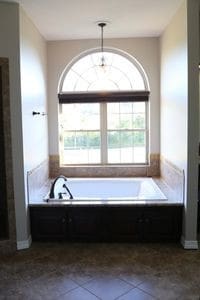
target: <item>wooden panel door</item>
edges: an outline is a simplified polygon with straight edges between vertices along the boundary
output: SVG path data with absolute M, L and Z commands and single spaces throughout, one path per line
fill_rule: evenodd
M 142 232 L 141 211 L 140 209 L 132 207 L 129 208 L 120 207 L 110 209 L 108 216 L 108 236 L 109 234 L 108 240 L 116 242 L 124 241 L 128 242 L 135 241 L 140 241 L 142 238 L 141 234 Z
M 99 208 L 93 207 L 75 207 L 70 209 L 69 216 L 69 236 L 70 240 L 75 241 L 100 241 L 101 239 L 101 233 L 100 235 L 102 223 L 101 225 L 101 211 Z
M 31 216 L 31 226 L 32 236 L 33 240 L 46 241 L 61 241 L 66 239 L 67 237 L 67 216 L 66 212 L 64 208 L 52 207 L 45 208 L 43 207 L 41 208 L 31 208 L 30 212 Z
M 182 207 L 155 207 L 153 208 L 145 209 L 143 217 L 143 240 L 145 241 L 154 242 L 170 241 L 168 242 L 176 241 L 180 240 L 182 220 Z

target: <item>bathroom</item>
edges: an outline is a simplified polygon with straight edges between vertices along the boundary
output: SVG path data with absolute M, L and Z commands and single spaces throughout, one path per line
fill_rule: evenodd
M 10 236 L 7 247 L 5 241 L 0 243 L 2 249 L 8 247 L 20 249 L 25 249 L 31 247 L 31 232 L 29 216 L 29 203 L 30 193 L 42 185 L 49 177 L 54 178 L 60 174 L 70 177 L 101 177 L 111 177 L 117 174 L 118 177 L 129 176 L 149 177 L 161 175 L 182 200 L 183 206 L 183 222 L 181 242 L 185 249 L 197 249 L 197 210 L 198 160 L 198 116 L 198 91 L 199 87 L 198 76 L 199 51 L 198 44 L 199 37 L 198 18 L 195 1 L 177 1 L 177 6 L 163 32 L 152 37 L 134 37 L 106 38 L 106 27 L 104 44 L 107 49 L 117 49 L 128 54 L 136 59 L 143 67 L 148 77 L 150 89 L 149 110 L 149 134 L 148 165 L 113 168 L 109 166 L 95 167 L 64 167 L 59 164 L 59 113 L 58 96 L 59 82 L 63 72 L 68 64 L 81 55 L 99 47 L 99 38 L 89 38 L 79 39 L 75 36 L 65 40 L 52 40 L 50 30 L 48 34 L 48 41 L 44 39 L 23 8 L 16 3 L 0 2 L 0 21 L 1 27 L 0 38 L 5 42 L 0 45 L 0 57 L 9 59 L 10 138 L 12 145 L 10 156 L 13 172 L 9 173 L 10 179 L 10 198 L 14 200 L 8 213 Z M 99 32 L 96 24 L 92 23 L 97 37 Z M 29 180 L 32 174 L 37 174 L 31 184 Z M 41 113 L 33 115 L 33 111 Z M 112 22 L 107 28 L 112 28 Z

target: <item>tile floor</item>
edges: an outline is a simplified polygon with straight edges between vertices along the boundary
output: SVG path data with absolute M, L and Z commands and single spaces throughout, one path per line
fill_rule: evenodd
M 181 246 L 176 244 L 85 244 L 61 244 L 33 243 L 31 248 L 27 250 L 19 251 L 14 255 L 6 257 L 0 257 L 0 300 L 5 299 L 11 300 L 13 299 L 44 300 L 48 299 L 73 300 L 95 300 L 99 299 L 106 300 L 144 300 L 159 299 L 166 300 L 170 299 L 191 300 L 200 300 L 200 251 L 183 250 Z

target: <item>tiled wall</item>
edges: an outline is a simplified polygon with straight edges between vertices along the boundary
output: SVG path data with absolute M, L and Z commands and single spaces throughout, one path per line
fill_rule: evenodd
M 52 155 L 49 157 L 50 169 L 50 177 L 53 178 L 61 174 L 70 177 L 133 177 L 154 177 L 152 176 L 159 177 L 160 175 L 160 154 L 150 154 L 150 164 L 146 166 L 128 166 L 123 167 L 119 166 L 94 166 L 88 167 L 84 166 L 78 167 L 74 167 L 70 166 L 66 167 L 59 165 L 59 155 Z
M 2 90 L 3 112 L 4 132 L 5 154 L 6 177 L 7 187 L 6 185 L 7 197 L 8 220 L 9 232 L 9 238 L 6 240 L 0 240 L 0 253 L 8 253 L 16 251 L 16 228 L 15 215 L 14 196 L 13 179 L 12 156 L 11 128 L 10 115 L 10 107 L 9 84 L 9 62 L 7 58 L 0 58 L 0 64 L 2 71 Z
M 47 181 L 49 177 L 49 160 L 45 160 L 39 165 L 35 168 L 27 173 L 28 194 L 28 196 L 29 201 L 37 201 L 38 193 L 38 192 L 43 186 Z
M 160 162 L 160 170 L 162 179 L 164 180 L 166 184 L 170 187 L 174 194 L 177 199 L 178 200 L 183 201 L 183 199 L 184 191 L 183 193 L 184 187 L 184 175 L 183 170 L 181 170 L 176 166 L 167 160 L 163 157 L 161 157 Z
M 168 185 L 172 192 L 176 200 L 183 201 L 183 194 L 184 176 L 183 171 L 178 168 L 170 162 L 162 157 L 160 159 L 160 154 L 150 154 L 150 161 L 149 165 L 145 166 L 128 166 L 124 167 L 116 166 L 108 166 L 74 167 L 70 166 L 66 167 L 59 165 L 59 155 L 51 155 L 49 158 L 50 178 L 54 178 L 61 174 L 67 177 L 160 177 Z

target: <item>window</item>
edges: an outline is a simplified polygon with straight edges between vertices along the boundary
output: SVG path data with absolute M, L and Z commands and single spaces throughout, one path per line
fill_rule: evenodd
M 62 157 L 63 163 L 68 164 L 97 164 L 101 163 L 101 142 L 100 119 L 100 105 L 97 103 L 88 103 L 86 104 L 71 104 L 63 105 L 62 109 L 61 120 L 62 134 L 61 132 L 62 148 Z
M 146 163 L 146 115 L 145 102 L 125 102 L 123 103 L 108 103 L 107 106 L 107 156 L 108 154 L 107 161 L 109 163 Z
M 96 52 L 85 56 L 67 68 L 63 74 L 60 83 L 59 99 L 60 105 L 60 113 L 59 117 L 60 127 L 60 154 L 62 164 L 71 165 L 90 165 L 129 164 L 142 164 L 147 163 L 148 151 L 148 82 L 145 74 L 141 66 L 134 63 L 123 56 L 112 52 L 104 52 L 106 67 L 100 68 L 99 63 L 102 53 Z

